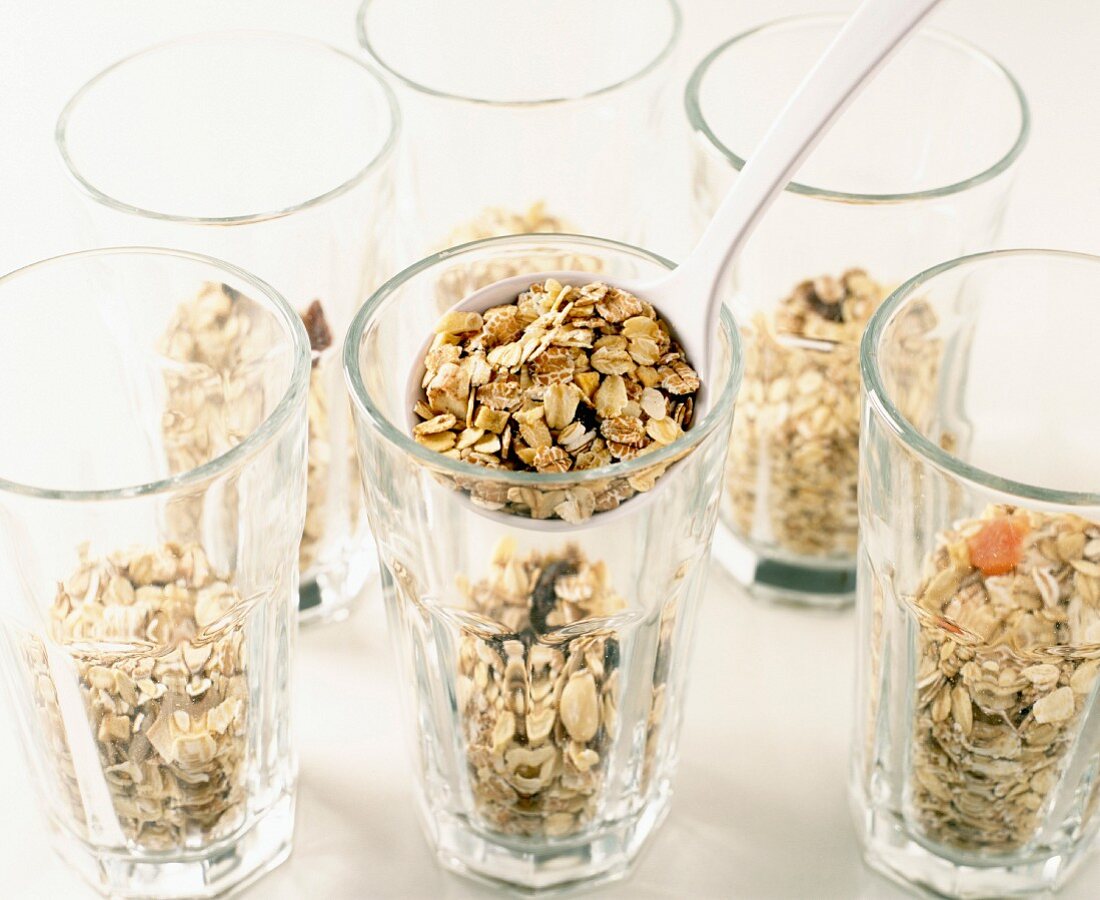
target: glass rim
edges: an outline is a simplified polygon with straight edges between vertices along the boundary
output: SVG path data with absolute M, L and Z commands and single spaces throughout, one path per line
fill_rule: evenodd
M 379 74 L 354 55 L 320 40 L 290 33 L 256 29 L 231 29 L 200 32 L 156 43 L 121 58 L 92 76 L 69 98 L 58 117 L 54 131 L 54 142 L 66 170 L 83 193 L 102 205 L 124 213 L 165 222 L 204 225 L 241 225 L 277 219 L 321 205 L 350 191 L 369 177 L 394 152 L 402 124 L 400 108 L 393 90 Z M 353 64 L 370 78 L 381 91 L 390 117 L 388 135 L 376 154 L 360 169 L 341 183 L 320 194 L 286 207 L 228 216 L 200 216 L 176 214 L 150 209 L 125 202 L 101 190 L 84 175 L 74 159 L 68 140 L 68 127 L 72 116 L 84 98 L 104 79 L 131 63 L 174 47 L 205 42 L 230 37 L 257 40 L 280 40 L 313 50 L 335 55 Z
M 736 402 L 743 371 L 743 355 L 739 331 L 727 306 L 723 305 L 721 312 L 721 329 L 728 343 L 731 361 L 720 391 L 712 391 L 713 400 L 702 420 L 694 424 L 672 443 L 650 453 L 598 468 L 560 473 L 545 473 L 496 469 L 449 458 L 418 443 L 373 403 L 365 385 L 359 363 L 359 347 L 367 326 L 393 293 L 412 278 L 439 264 L 481 248 L 520 245 L 530 242 L 563 240 L 577 246 L 627 252 L 639 255 L 669 270 L 676 264 L 659 255 L 627 243 L 592 236 L 560 233 L 541 233 L 484 238 L 439 251 L 404 269 L 376 290 L 360 308 L 351 322 L 343 347 L 343 368 L 352 402 L 386 441 L 430 467 L 460 478 L 472 478 L 520 487 L 557 487 L 576 486 L 607 479 L 627 477 L 666 461 L 671 462 L 698 446 L 717 426 L 722 417 Z
M 994 178 L 1008 169 L 1021 154 L 1029 139 L 1031 127 L 1030 107 L 1021 85 L 1005 66 L 975 44 L 941 29 L 921 27 L 914 36 L 930 38 L 976 60 L 1002 77 L 1016 99 L 1020 114 L 1020 126 L 1013 144 L 998 160 L 980 172 L 949 184 L 917 191 L 886 193 L 868 193 L 834 190 L 816 187 L 793 180 L 785 186 L 784 191 L 825 200 L 868 205 L 898 203 L 940 198 L 967 190 Z M 784 17 L 740 33 L 720 44 L 703 57 L 691 72 L 684 93 L 684 105 L 690 128 L 729 163 L 735 171 L 740 171 L 747 162 L 720 140 L 708 124 L 699 96 L 703 80 L 714 62 L 734 45 L 762 33 L 797 26 L 832 24 L 841 25 L 847 20 L 843 15 L 815 14 Z
M 894 290 L 872 316 L 862 338 L 859 353 L 863 389 L 867 404 L 881 422 L 906 446 L 925 461 L 937 468 L 969 483 L 1018 498 L 1053 504 L 1075 506 L 1100 506 L 1100 493 L 1052 489 L 1013 480 L 975 466 L 948 452 L 921 434 L 899 410 L 885 387 L 879 364 L 879 344 L 886 327 L 916 291 L 941 274 L 963 267 L 1011 258 L 1039 258 L 1073 260 L 1095 264 L 1100 262 L 1100 256 L 1076 251 L 1035 248 L 1018 248 L 987 251 L 966 255 L 932 267 L 916 275 Z
M 294 407 L 304 395 L 309 382 L 311 359 L 308 337 L 301 319 L 279 292 L 266 282 L 235 265 L 206 255 L 166 248 L 142 246 L 126 246 L 86 250 L 57 255 L 31 263 L 0 276 L 0 291 L 10 282 L 38 270 L 75 259 L 91 259 L 107 256 L 149 256 L 172 257 L 211 266 L 246 283 L 267 301 L 267 307 L 285 326 L 291 341 L 293 373 L 282 396 L 270 414 L 239 443 L 205 463 L 169 477 L 135 485 L 88 490 L 61 490 L 27 485 L 0 477 L 0 494 L 11 494 L 47 500 L 98 501 L 135 498 L 165 493 L 210 480 L 236 464 L 248 458 L 265 446 L 287 421 Z
M 668 8 L 672 16 L 668 38 L 658 53 L 632 74 L 595 89 L 570 95 L 527 100 L 499 100 L 439 90 L 408 77 L 385 61 L 371 40 L 366 25 L 368 10 L 376 0 L 363 0 L 356 14 L 356 27 L 359 44 L 375 63 L 405 86 L 421 94 L 439 99 L 450 100 L 488 107 L 511 108 L 529 108 L 585 101 L 620 89 L 641 80 L 670 58 L 683 30 L 683 15 L 678 0 L 656 0 Z

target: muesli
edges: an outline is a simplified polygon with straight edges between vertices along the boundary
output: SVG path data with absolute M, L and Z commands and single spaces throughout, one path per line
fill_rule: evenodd
M 474 291 L 494 282 L 524 273 L 557 270 L 589 272 L 599 272 L 603 265 L 598 257 L 588 254 L 553 251 L 508 255 L 502 250 L 489 259 L 458 263 L 440 277 L 438 292 L 442 308 L 452 307 Z M 479 240 L 510 235 L 576 234 L 579 230 L 566 219 L 549 212 L 545 201 L 537 201 L 521 213 L 500 207 L 487 207 L 472 219 L 455 227 L 436 249 L 441 250 Z
M 186 472 L 233 447 L 259 425 L 265 409 L 259 380 L 246 372 L 262 355 L 252 345 L 266 317 L 257 316 L 255 305 L 226 284 L 207 283 L 195 297 L 179 305 L 159 344 L 160 353 L 178 365 L 165 369 L 166 396 L 162 430 L 171 472 Z M 324 541 L 329 474 L 332 463 L 326 362 L 333 338 L 320 301 L 315 299 L 301 316 L 310 339 L 312 359 L 308 404 L 307 510 L 304 530 L 299 550 L 300 572 L 308 573 Z M 202 499 L 178 501 L 173 508 L 173 535 L 180 539 L 201 537 Z M 354 450 L 348 453 L 354 465 Z
M 582 472 L 641 456 L 675 442 L 692 423 L 699 378 L 651 304 L 622 290 L 598 282 L 576 287 L 549 280 L 532 285 L 513 302 L 478 312 L 450 311 L 442 317 L 424 361 L 423 395 L 414 408 L 419 421 L 412 433 L 417 442 L 431 450 L 484 468 L 553 473 Z M 665 461 L 632 476 L 564 489 L 509 488 L 474 478 L 457 486 L 470 491 L 473 502 L 484 507 L 539 518 L 559 517 L 574 523 L 617 506 L 639 491 L 649 491 L 670 463 Z
M 1100 658 L 1100 525 L 1069 513 L 1042 513 L 999 504 L 941 534 L 926 576 L 913 599 L 918 617 L 918 664 L 910 772 L 910 814 L 927 838 L 957 850 L 1007 852 L 1026 846 L 1039 832 L 1070 755 L 1076 752 L 1083 714 L 1092 697 Z M 1095 790 L 1084 813 L 1090 815 L 1096 802 Z
M 243 627 L 234 614 L 241 610 L 241 597 L 229 577 L 214 572 L 201 546 L 166 543 L 157 547 L 118 552 L 97 560 L 82 550 L 80 567 L 60 585 L 51 610 L 53 638 L 73 656 L 99 759 L 123 836 L 142 850 L 157 851 L 186 848 L 196 840 L 206 842 L 228 834 L 243 821 L 247 799 L 245 765 L 249 703 Z
M 489 575 L 473 585 L 463 585 L 469 609 L 511 631 L 487 636 L 465 631 L 460 648 L 458 699 L 471 782 L 478 811 L 491 828 L 506 834 L 533 836 L 564 836 L 582 829 L 593 817 L 605 776 L 608 753 L 615 736 L 619 678 L 619 641 L 613 629 L 597 626 L 568 638 L 555 630 L 584 620 L 610 616 L 626 608 L 626 602 L 611 588 L 605 564 L 588 560 L 580 549 L 571 545 L 559 553 L 516 555 L 514 542 L 506 538 L 495 550 Z
M 743 535 L 801 556 L 851 559 L 856 549 L 858 529 L 857 490 L 860 404 L 859 348 L 863 330 L 889 291 L 861 269 L 850 269 L 837 278 L 823 276 L 800 283 L 780 304 L 772 316 L 757 314 L 743 331 L 745 364 L 727 467 L 727 508 L 737 530 Z M 906 315 L 912 353 L 900 375 L 905 377 L 904 412 L 917 422 L 930 402 L 939 367 L 939 344 L 930 336 L 937 323 L 931 309 L 924 305 Z

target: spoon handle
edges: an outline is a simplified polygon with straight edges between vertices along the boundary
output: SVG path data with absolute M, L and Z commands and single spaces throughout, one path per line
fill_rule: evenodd
M 783 189 L 825 132 L 862 87 L 940 0 L 864 0 L 798 87 L 760 143 L 726 195 L 692 254 L 676 273 L 676 281 L 691 292 L 702 291 L 706 298 L 705 359 L 709 360 L 718 325 L 720 303 L 717 281 L 729 261 L 739 250 L 776 194 Z M 702 310 L 704 304 L 685 302 L 681 308 Z

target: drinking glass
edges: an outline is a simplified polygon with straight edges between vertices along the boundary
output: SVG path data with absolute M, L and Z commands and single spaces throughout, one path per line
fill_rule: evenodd
M 372 526 L 377 537 L 386 606 L 406 702 L 422 823 L 443 866 L 478 877 L 531 890 L 620 877 L 666 813 L 670 796 L 694 626 L 704 584 L 740 367 L 738 337 L 727 312 L 710 389 L 714 402 L 705 417 L 660 451 L 601 468 L 552 474 L 491 469 L 441 455 L 414 441 L 407 428 L 408 377 L 456 290 L 496 268 L 533 272 L 570 268 L 575 258 L 589 258 L 610 281 L 658 277 L 672 264 L 645 251 L 604 239 L 558 235 L 501 237 L 442 252 L 402 272 L 375 294 L 352 323 L 343 357 L 355 409 L 359 452 Z M 590 517 L 569 515 L 582 496 L 598 498 Z M 565 507 L 559 518 L 534 518 Z
M 821 606 L 843 606 L 853 599 L 857 531 L 856 497 L 859 414 L 858 341 L 870 315 L 894 286 L 932 264 L 990 245 L 997 233 L 1012 181 L 1013 165 L 1027 140 L 1029 116 L 1023 94 L 1010 74 L 980 50 L 947 34 L 921 29 L 854 101 L 773 205 L 741 253 L 732 271 L 731 300 L 746 350 L 745 377 L 732 439 L 716 555 L 732 575 L 758 598 Z M 829 16 L 793 18 L 769 24 L 726 41 L 698 63 L 684 98 L 694 141 L 694 204 L 701 228 L 783 105 L 844 21 Z
M 876 312 L 862 341 L 861 364 L 864 383 L 860 469 L 859 642 L 858 702 L 851 774 L 851 800 L 868 861 L 888 875 L 949 897 L 1043 896 L 1063 883 L 1095 841 L 1100 763 L 1100 709 L 1096 676 L 1100 661 L 1100 486 L 1095 455 L 1100 436 L 1095 389 L 1100 368 L 1095 342 L 1100 330 L 1100 258 L 1056 251 L 1003 251 L 969 256 L 930 269 L 901 286 Z
M 268 281 L 300 312 L 310 336 L 314 360 L 310 378 L 308 492 L 306 521 L 300 548 L 303 619 L 309 622 L 343 617 L 374 575 L 375 556 L 362 514 L 350 422 L 336 349 L 358 304 L 390 273 L 393 194 L 391 170 L 399 117 L 392 92 L 359 61 L 339 50 L 306 38 L 262 32 L 203 33 L 152 47 L 120 61 L 94 77 L 73 96 L 58 119 L 56 140 L 62 159 L 77 188 L 74 205 L 95 244 L 133 244 L 178 247 L 235 262 Z M 198 309 L 181 327 L 202 328 Z M 180 432 L 167 438 L 181 443 L 187 437 Z
M 684 167 L 669 164 L 671 134 L 670 69 L 681 28 L 681 14 L 675 0 L 563 0 L 550 4 L 534 0 L 365 0 L 357 16 L 360 42 L 373 61 L 386 70 L 399 96 L 405 124 L 398 178 L 399 263 L 404 266 L 441 249 L 478 239 L 515 233 L 577 232 L 595 234 L 678 254 L 684 250 L 687 184 L 669 183 Z
M 309 345 L 301 320 L 275 290 L 232 265 L 176 251 L 129 248 L 78 253 L 27 266 L 0 279 L 0 304 L 5 324 L 0 337 L 0 416 L 6 425 L 0 461 L 0 666 L 25 756 L 60 853 L 92 886 L 110 897 L 213 897 L 257 877 L 286 859 L 291 847 L 296 763 L 289 724 L 289 685 L 297 622 L 297 546 L 304 518 Z M 195 359 L 193 343 L 173 330 L 181 305 L 197 296 L 204 315 L 233 332 L 232 350 L 217 358 Z M 187 448 L 189 466 L 175 465 L 180 449 L 163 423 L 179 420 L 196 439 Z

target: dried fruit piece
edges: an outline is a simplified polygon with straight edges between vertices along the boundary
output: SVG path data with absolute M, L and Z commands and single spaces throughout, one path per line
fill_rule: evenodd
M 556 586 L 559 579 L 575 574 L 577 570 L 577 564 L 569 559 L 550 559 L 540 571 L 530 597 L 530 621 L 535 630 L 541 634 L 549 629 L 548 617 L 558 604 Z
M 600 384 L 600 376 L 598 372 L 592 371 L 586 371 L 584 372 L 577 372 L 574 376 L 574 381 L 577 385 L 587 397 L 591 398 Z
M 315 298 L 305 312 L 300 315 L 306 329 L 313 355 L 312 366 L 316 366 L 319 358 L 319 354 L 332 345 L 333 339 L 331 330 L 326 320 L 320 300 Z
M 967 539 L 970 563 L 987 576 L 1004 574 L 1013 570 L 1018 564 L 1022 556 L 1023 540 L 1028 530 L 1027 522 L 1018 518 L 1006 516 L 987 521 L 978 532 Z
M 510 417 L 508 412 L 500 410 L 495 410 L 487 406 L 479 406 L 474 418 L 474 426 L 494 433 L 499 435 L 505 428 Z

